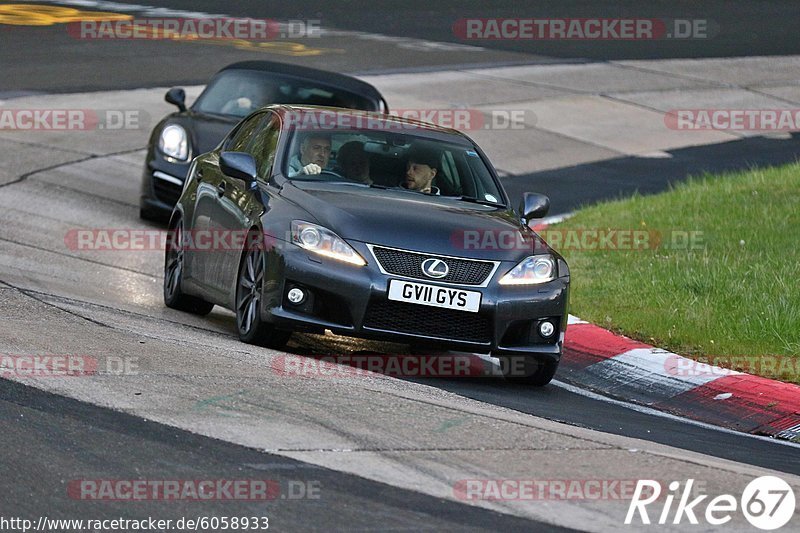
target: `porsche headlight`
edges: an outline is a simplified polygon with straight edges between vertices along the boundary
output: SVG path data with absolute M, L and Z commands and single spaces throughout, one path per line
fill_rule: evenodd
M 328 229 L 318 225 L 300 221 L 292 221 L 292 242 L 300 247 L 312 252 L 341 261 L 360 266 L 366 265 L 366 261 L 349 245 L 337 235 Z
M 528 257 L 515 266 L 513 269 L 500 279 L 499 283 L 502 285 L 528 285 L 544 283 L 555 279 L 556 275 L 556 266 L 555 259 L 550 255 L 538 255 Z
M 189 150 L 188 136 L 186 131 L 182 126 L 175 124 L 170 124 L 163 129 L 160 135 L 158 143 L 158 147 L 161 152 L 167 156 L 180 161 L 184 161 L 188 160 Z

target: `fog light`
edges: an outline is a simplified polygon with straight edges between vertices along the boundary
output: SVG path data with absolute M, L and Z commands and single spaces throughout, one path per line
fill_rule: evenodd
M 300 304 L 305 300 L 306 296 L 303 290 L 295 287 L 289 290 L 287 296 L 289 301 L 294 304 Z
M 539 324 L 539 333 L 543 338 L 547 338 L 551 337 L 554 333 L 555 327 L 551 321 L 545 321 Z

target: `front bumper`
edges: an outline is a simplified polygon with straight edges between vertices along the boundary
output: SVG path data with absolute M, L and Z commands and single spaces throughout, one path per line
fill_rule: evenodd
M 151 158 L 147 162 L 143 171 L 140 201 L 140 208 L 152 216 L 168 218 L 172 212 L 181 194 L 184 182 L 190 166 L 190 162 L 182 163 L 170 163 L 157 158 Z
M 365 246 L 350 242 L 369 263 L 361 268 L 310 253 L 292 244 L 281 241 L 268 254 L 267 271 L 269 275 L 262 304 L 262 316 L 276 326 L 294 330 L 318 331 L 326 329 L 342 335 L 407 343 L 433 345 L 438 347 L 497 355 L 528 354 L 555 360 L 560 359 L 567 322 L 569 276 L 543 284 L 525 287 L 500 285 L 496 282 L 517 263 L 503 261 L 486 287 L 443 285 L 430 280 L 408 279 L 415 282 L 481 292 L 482 296 L 479 311 L 475 313 L 394 301 L 387 298 L 390 279 L 407 279 L 382 273 Z M 286 295 L 292 287 L 302 288 L 310 296 L 299 305 L 291 304 Z M 538 322 L 545 318 L 556 326 L 555 334 L 546 339 L 538 334 Z

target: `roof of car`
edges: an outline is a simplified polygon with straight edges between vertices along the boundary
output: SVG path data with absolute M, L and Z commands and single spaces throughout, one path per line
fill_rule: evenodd
M 383 98 L 379 91 L 369 83 L 344 74 L 297 65 L 263 60 L 252 60 L 239 62 L 228 65 L 219 71 L 234 70 L 255 70 L 273 72 L 312 80 L 353 92 L 374 97 L 379 100 Z

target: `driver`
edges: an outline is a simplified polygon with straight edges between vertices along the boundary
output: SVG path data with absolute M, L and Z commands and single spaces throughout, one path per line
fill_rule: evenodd
M 289 177 L 291 178 L 300 175 L 319 175 L 328 164 L 331 153 L 331 142 L 329 136 L 322 134 L 312 133 L 303 138 L 300 145 L 299 155 L 293 156 L 289 163 Z

